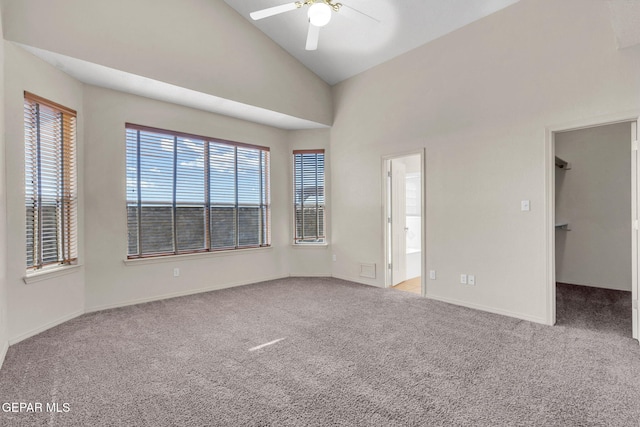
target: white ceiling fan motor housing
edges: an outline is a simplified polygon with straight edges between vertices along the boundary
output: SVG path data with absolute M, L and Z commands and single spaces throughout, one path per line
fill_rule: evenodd
M 319 2 L 311 5 L 308 10 L 308 14 L 309 22 L 313 25 L 318 27 L 322 27 L 328 24 L 331 18 L 332 10 L 330 6 L 323 2 Z

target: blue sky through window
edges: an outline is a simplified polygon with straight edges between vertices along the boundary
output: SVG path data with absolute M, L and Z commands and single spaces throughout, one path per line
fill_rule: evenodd
M 265 199 L 265 190 L 262 181 L 262 170 L 264 158 L 260 149 L 180 137 L 131 129 L 127 129 L 127 202 L 133 203 L 138 201 L 138 167 L 137 138 L 140 131 L 140 184 L 141 202 L 146 203 L 172 203 L 174 187 L 174 165 L 176 169 L 176 204 L 201 205 L 205 203 L 205 144 L 209 144 L 210 205 L 236 205 L 236 198 L 239 205 L 259 205 Z M 236 184 L 236 161 L 237 163 L 237 187 Z

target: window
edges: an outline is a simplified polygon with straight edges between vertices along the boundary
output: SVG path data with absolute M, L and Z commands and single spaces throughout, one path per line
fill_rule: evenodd
M 77 187 L 75 150 L 76 112 L 67 108 L 32 94 L 24 92 L 25 143 L 25 195 L 26 217 L 26 250 L 27 270 L 35 270 L 54 265 L 70 264 L 77 260 Z
M 325 194 L 324 189 L 325 185 L 324 172 L 324 150 L 297 150 L 293 152 L 294 158 L 294 198 L 295 232 L 294 242 L 298 244 L 319 243 L 325 243 Z
M 269 148 L 261 147 L 134 125 L 126 124 L 127 207 L 128 227 L 128 258 L 133 258 L 270 246 L 270 225 Z

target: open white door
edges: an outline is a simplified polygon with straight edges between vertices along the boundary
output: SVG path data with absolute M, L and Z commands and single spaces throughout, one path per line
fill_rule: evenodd
M 638 167 L 638 158 L 639 154 L 638 145 L 638 121 L 630 123 L 632 127 L 631 131 L 632 139 L 631 144 L 632 156 L 631 154 L 632 162 L 631 166 L 632 174 L 632 236 L 632 334 L 633 338 L 638 339 L 639 322 L 638 311 L 638 296 L 639 288 L 638 275 L 639 253 L 638 249 L 639 209 L 639 196 L 638 194 L 640 178 L 640 171 Z
M 393 159 L 391 169 L 391 182 L 392 186 L 391 199 L 391 230 L 392 270 L 392 287 L 406 280 L 406 165 L 401 161 Z

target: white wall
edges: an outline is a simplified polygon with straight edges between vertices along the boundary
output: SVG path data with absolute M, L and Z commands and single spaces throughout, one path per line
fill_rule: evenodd
M 7 285 L 9 338 L 12 343 L 18 341 L 63 321 L 82 313 L 84 305 L 84 267 L 77 268 L 68 274 L 29 284 L 22 282 L 26 271 L 24 176 L 24 120 L 23 110 L 25 90 L 75 110 L 78 114 L 77 128 L 78 188 L 78 244 L 79 264 L 84 265 L 84 258 L 83 147 L 83 131 L 82 84 L 11 43 L 4 42 L 5 52 L 5 108 L 7 212 Z
M 91 310 L 289 275 L 290 256 L 296 261 L 295 275 L 329 275 L 328 249 L 292 254 L 289 238 L 291 232 L 289 149 L 307 144 L 302 132 L 291 139 L 285 131 L 102 89 L 85 86 L 34 57 L 6 41 L 6 79 L 7 159 L 7 244 L 7 293 L 0 285 L 0 321 L 4 302 L 10 300 L 6 334 L 13 343 L 87 310 Z M 29 1 L 2 0 L 4 38 L 226 98 L 326 124 L 333 119 L 330 87 L 220 0 L 86 2 L 81 0 Z M 126 121 L 272 147 L 272 248 L 224 255 L 205 255 L 125 264 L 126 232 L 124 170 L 124 125 Z M 24 285 L 24 166 L 22 94 L 25 89 L 78 111 L 80 265 L 72 274 Z M 328 147 L 328 131 L 310 132 L 309 139 Z M 171 277 L 174 266 L 182 269 L 180 278 Z M 88 199 L 86 228 L 83 194 Z M 5 336 L 0 322 L 0 347 Z M 86 230 L 88 252 L 84 252 Z
M 222 0 L 120 0 L 98 1 L 74 0 L 4 0 L 4 39 L 17 42 L 221 97 L 325 124 L 332 124 L 331 87 L 248 22 Z
M 85 86 L 84 101 L 86 145 L 85 159 L 86 229 L 86 311 L 161 298 L 168 296 L 221 288 L 289 276 L 289 270 L 290 223 L 289 196 L 289 148 L 286 131 L 96 87 Z M 126 188 L 125 173 L 125 122 L 270 147 L 271 151 L 272 247 L 221 254 L 203 254 L 125 262 L 127 254 Z M 181 272 L 180 277 L 173 277 L 173 270 L 176 266 Z
M 556 155 L 571 163 L 571 169 L 565 171 L 556 169 L 556 222 L 569 222 L 571 231 L 556 230 L 556 280 L 560 282 L 631 291 L 631 126 L 629 122 L 559 133 L 555 137 L 555 149 Z
M 606 2 L 575 0 L 523 0 L 514 5 L 333 87 L 335 119 L 331 132 L 332 196 L 332 242 L 338 261 L 333 264 L 333 275 L 383 287 L 382 274 L 371 281 L 358 277 L 358 263 L 364 259 L 376 260 L 379 268 L 383 261 L 381 156 L 426 148 L 426 238 L 427 268 L 437 270 L 437 280 L 427 282 L 427 296 L 539 322 L 548 322 L 546 264 L 545 127 L 640 108 L 640 47 L 617 51 Z M 477 284 L 472 287 L 459 284 L 460 273 L 475 274 Z M 520 212 L 520 200 L 531 200 L 531 212 Z
M 310 149 L 325 149 L 325 159 L 328 160 L 330 156 L 329 149 L 329 138 L 330 134 L 328 129 L 320 129 L 316 130 L 306 130 L 290 131 L 288 136 L 289 144 L 288 160 L 289 168 L 288 183 L 286 189 L 288 193 L 288 206 L 291 216 L 288 236 L 290 245 L 289 255 L 291 276 L 331 276 L 331 223 L 332 219 L 331 210 L 331 165 L 330 161 L 325 161 L 325 179 L 326 221 L 325 228 L 327 235 L 327 245 L 294 245 L 293 224 L 293 150 Z
M 5 219 L 0 220 L 0 368 L 1 368 L 8 345 L 9 332 L 8 328 L 7 303 L 6 261 L 7 247 L 6 224 L 6 213 L 5 158 L 5 137 L 4 114 L 4 42 L 0 43 L 0 217 Z M 2 12 L 0 9 L 0 34 L 2 34 Z

